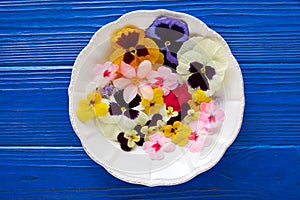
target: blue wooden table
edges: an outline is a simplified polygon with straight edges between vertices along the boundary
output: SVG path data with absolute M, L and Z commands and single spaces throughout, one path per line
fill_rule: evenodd
M 296 0 L 284 1 L 231 0 L 197 1 L 146 0 L 142 1 L 129 0 L 125 2 L 119 0 L 83 1 L 14 0 L 0 2 L 0 184 L 0 199 L 18 198 L 31 199 L 57 198 L 110 199 L 124 198 L 135 199 L 147 198 L 152 199 L 193 199 L 300 199 L 300 2 Z M 152 188 L 126 183 L 113 177 L 103 168 L 92 161 L 85 153 L 69 122 L 67 89 L 69 84 L 72 67 L 78 53 L 86 46 L 93 34 L 102 26 L 119 18 L 122 14 L 139 9 L 157 9 L 165 8 L 190 14 L 200 19 L 225 38 L 242 69 L 245 85 L 246 106 L 243 125 L 238 137 L 218 164 L 210 170 L 183 184 L 170 187 L 158 187 Z

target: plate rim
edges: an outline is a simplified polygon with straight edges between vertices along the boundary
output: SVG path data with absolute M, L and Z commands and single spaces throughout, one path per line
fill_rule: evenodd
M 175 185 L 183 183 L 188 181 L 192 179 L 198 175 L 210 169 L 216 165 L 221 159 L 224 155 L 227 150 L 235 140 L 240 131 L 242 125 L 245 107 L 244 83 L 242 74 L 241 69 L 237 61 L 231 52 L 230 48 L 226 42 L 218 33 L 211 29 L 203 22 L 199 19 L 188 14 L 180 12 L 163 9 L 156 9 L 154 10 L 138 10 L 132 11 L 122 15 L 118 19 L 103 26 L 95 32 L 89 42 L 81 51 L 78 55 L 73 65 L 70 83 L 68 88 L 69 106 L 69 115 L 71 124 L 74 131 L 79 139 L 84 150 L 91 159 L 95 162 L 103 167 L 108 172 L 115 177 L 121 180 L 131 183 L 135 184 L 139 184 L 152 187 L 155 186 L 160 186 Z M 125 175 L 121 172 L 112 168 L 106 163 L 98 159 L 94 156 L 90 152 L 87 146 L 81 136 L 78 129 L 74 118 L 73 103 L 73 98 L 72 93 L 77 72 L 81 67 L 79 63 L 82 57 L 84 57 L 88 50 L 90 48 L 94 45 L 94 41 L 101 30 L 118 23 L 124 19 L 131 15 L 145 12 L 149 14 L 157 13 L 162 15 L 165 14 L 175 15 L 179 15 L 184 18 L 189 18 L 197 21 L 210 33 L 222 41 L 223 45 L 227 45 L 226 46 L 230 52 L 230 56 L 234 63 L 233 68 L 239 73 L 239 77 L 241 85 L 241 93 L 242 91 L 241 100 L 241 108 L 239 115 L 240 116 L 238 124 L 235 129 L 234 133 L 232 133 L 232 139 L 221 145 L 220 152 L 218 155 L 218 157 L 209 162 L 207 166 L 200 169 L 199 167 L 190 172 L 187 176 L 182 177 L 163 180 L 157 179 L 147 180 L 143 178 L 139 177 L 133 177 L 129 175 Z

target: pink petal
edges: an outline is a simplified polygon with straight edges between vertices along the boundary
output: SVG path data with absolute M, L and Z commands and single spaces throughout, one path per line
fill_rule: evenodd
M 143 97 L 144 98 L 150 100 L 152 100 L 154 96 L 153 90 L 151 86 L 146 83 L 140 83 L 139 86 L 139 90 Z
M 204 112 L 201 112 L 198 117 L 198 121 L 200 121 L 204 123 L 209 122 L 209 119 L 210 115 Z
M 148 82 L 153 84 L 158 80 L 154 79 L 159 76 L 157 71 L 151 71 L 147 76 Z
M 161 135 L 160 143 L 163 145 L 171 142 L 171 138 L 166 137 L 163 135 Z
M 126 103 L 128 103 L 132 100 L 134 99 L 137 94 L 137 89 L 138 89 L 136 85 L 131 84 L 127 86 L 124 90 L 124 99 Z
M 150 136 L 149 135 L 149 140 L 155 143 L 158 141 L 160 141 L 162 137 L 165 137 L 163 136 L 158 132 L 154 134 Z
M 133 82 L 129 79 L 125 78 L 121 78 L 114 80 L 113 83 L 115 87 L 119 89 L 123 89 L 128 86 L 128 85 L 132 83 Z
M 152 69 L 152 65 L 150 61 L 148 60 L 143 60 L 145 61 L 141 62 L 138 68 L 137 73 L 137 77 L 141 78 L 145 78 L 151 71 Z
M 110 80 L 106 78 L 98 76 L 95 78 L 97 82 L 97 87 L 101 87 L 102 88 L 110 82 Z
M 194 121 L 189 124 L 189 125 L 192 129 L 192 131 L 197 131 L 198 123 L 198 121 Z
M 163 150 L 166 152 L 173 152 L 175 150 L 176 146 L 174 143 L 170 142 L 168 143 L 163 146 Z
M 203 133 L 203 126 L 204 126 L 202 121 L 198 121 L 197 126 L 196 132 L 199 133 Z
M 119 66 L 115 64 L 111 64 L 111 71 L 112 73 L 116 73 L 119 68 Z
M 206 112 L 206 108 L 207 104 L 206 102 L 202 102 L 200 105 L 200 109 L 202 112 Z
M 160 160 L 164 158 L 163 150 L 162 152 L 161 150 L 159 151 L 158 152 L 149 154 L 151 159 L 156 160 Z
M 215 112 L 215 110 L 219 109 L 218 108 L 218 105 L 216 101 L 212 101 L 208 103 L 207 102 L 206 108 L 206 112 L 211 114 Z
M 159 74 L 163 77 L 167 77 L 172 73 L 171 69 L 163 66 L 162 65 L 159 69 L 158 67 L 158 74 Z
M 136 71 L 134 67 L 130 65 L 129 65 L 122 61 L 120 67 L 120 71 L 124 76 L 128 78 L 132 78 L 136 77 Z
M 147 153 L 154 153 L 155 151 L 154 147 L 153 149 L 152 146 L 154 143 L 149 141 L 146 142 L 144 142 L 143 145 L 143 150 Z
M 214 113 L 214 115 L 217 121 L 223 121 L 225 116 L 225 114 L 223 110 L 219 109 Z

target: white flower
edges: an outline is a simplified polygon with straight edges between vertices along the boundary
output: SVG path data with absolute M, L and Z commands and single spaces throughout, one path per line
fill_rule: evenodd
M 180 49 L 177 54 L 178 58 L 179 65 L 177 67 L 177 72 L 187 81 L 189 86 L 195 89 L 200 89 L 204 91 L 207 96 L 213 95 L 216 91 L 220 89 L 224 78 L 225 72 L 228 66 L 229 55 L 225 48 L 218 42 L 210 38 L 204 37 L 193 37 L 184 43 Z

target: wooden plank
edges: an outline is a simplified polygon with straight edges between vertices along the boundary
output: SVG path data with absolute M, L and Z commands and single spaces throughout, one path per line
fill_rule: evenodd
M 124 198 L 136 199 L 141 198 L 154 199 L 152 198 L 167 199 L 191 199 L 195 198 L 216 199 L 274 199 L 281 199 L 288 196 L 291 199 L 297 199 L 300 195 L 299 186 L 300 174 L 298 173 L 300 164 L 300 146 L 289 147 L 281 146 L 257 146 L 254 148 L 247 148 L 231 147 L 219 163 L 210 170 L 196 177 L 187 183 L 172 187 L 160 187 L 150 188 L 142 186 L 129 184 L 113 178 L 101 167 L 89 159 L 81 148 L 38 148 L 30 147 L 21 149 L 7 148 L 1 148 L 0 155 L 1 176 L 0 183 L 1 184 L 0 195 L 0 199 L 9 198 L 37 198 L 41 199 L 48 198 L 103 198 L 107 199 Z
M 91 3 L 81 2 L 67 4 L 60 2 L 29 1 L 16 3 L 10 2 L 2 3 L 0 9 L 0 24 L 2 28 L 0 31 L 1 36 L 0 41 L 2 47 L 0 50 L 1 61 L 0 66 L 12 66 L 21 65 L 25 66 L 54 65 L 72 65 L 77 55 L 80 51 L 88 42 L 92 35 L 97 29 L 106 24 L 115 20 L 123 14 L 129 11 L 137 9 L 147 9 L 168 8 L 177 11 L 184 11 L 202 20 L 212 28 L 220 33 L 227 41 L 231 47 L 233 52 L 241 63 L 276 63 L 278 58 L 281 57 L 281 63 L 299 63 L 300 59 L 299 55 L 300 29 L 299 23 L 300 7 L 297 1 L 282 4 L 280 1 L 276 1 L 265 3 L 254 2 L 233 4 L 226 1 L 207 2 L 177 1 L 163 1 L 159 6 L 152 1 L 143 1 L 138 4 L 134 1 L 126 2 L 118 1 L 113 4 L 113 1 L 105 2 L 100 1 Z M 35 15 L 31 15 L 32 10 L 34 10 Z
M 285 199 L 300 199 L 300 152 L 300 105 L 298 100 L 300 96 L 300 5 L 298 0 L 283 1 L 275 0 L 264 2 L 253 0 L 248 1 L 230 0 L 197 1 L 191 0 L 182 1 L 164 0 L 123 1 L 119 0 L 85 1 L 11 0 L 13 1 L 0 1 L 0 175 L 0 199 L 36 198 L 40 199 L 49 198 L 117 199 L 121 198 L 139 199 L 143 198 L 156 199 L 228 199 Z M 114 178 L 89 158 L 84 152 L 69 122 L 67 88 L 69 83 L 72 66 L 76 57 L 97 30 L 104 25 L 115 20 L 123 14 L 138 9 L 157 9 L 165 8 L 190 14 L 202 20 L 210 27 L 222 35 L 229 45 L 240 64 L 243 73 L 245 85 L 246 105 L 243 127 L 237 139 L 217 166 L 185 184 L 168 188 L 164 187 L 149 188 L 125 183 Z

